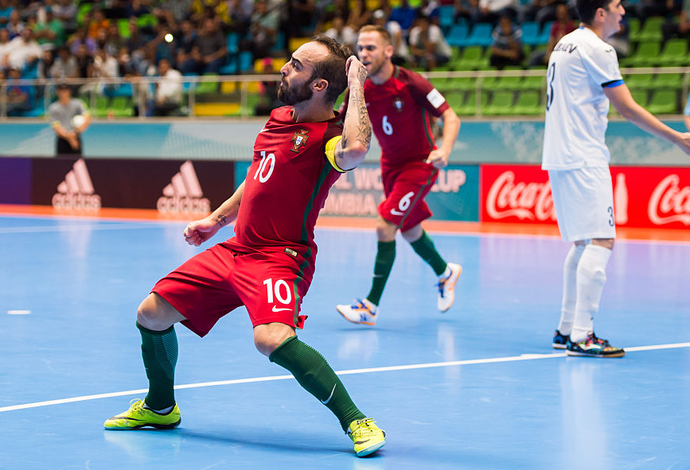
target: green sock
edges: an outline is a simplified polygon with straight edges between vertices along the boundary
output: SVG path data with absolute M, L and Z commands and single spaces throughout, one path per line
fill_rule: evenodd
M 346 433 L 350 423 L 355 420 L 362 419 L 366 417 L 355 405 L 338 377 L 323 356 L 311 347 L 299 340 L 295 335 L 286 340 L 271 353 L 269 360 L 290 371 L 302 387 L 318 399 L 332 411 L 340 422 L 343 429 Z
M 443 274 L 447 266 L 446 262 L 437 251 L 432 240 L 424 230 L 422 236 L 416 241 L 410 243 L 411 246 L 418 255 L 433 269 L 437 276 Z
M 175 404 L 174 393 L 174 372 L 178 354 L 178 346 L 176 334 L 173 326 L 163 331 L 152 331 L 136 323 L 142 337 L 142 356 L 149 383 L 149 391 L 145 399 L 145 405 L 154 410 L 162 410 Z
M 384 289 L 395 259 L 396 253 L 396 249 L 395 240 L 388 242 L 378 241 L 378 248 L 375 262 L 373 278 L 371 289 L 366 299 L 378 306 Z

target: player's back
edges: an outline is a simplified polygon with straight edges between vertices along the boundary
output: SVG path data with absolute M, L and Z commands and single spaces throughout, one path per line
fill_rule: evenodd
M 605 144 L 605 134 L 608 122 L 609 102 L 603 90 L 605 85 L 621 80 L 616 54 L 614 49 L 588 28 L 582 27 L 564 36 L 556 45 L 551 55 L 547 71 L 547 96 L 543 164 L 543 168 L 552 170 L 581 168 L 585 166 L 606 166 L 610 158 L 609 152 Z

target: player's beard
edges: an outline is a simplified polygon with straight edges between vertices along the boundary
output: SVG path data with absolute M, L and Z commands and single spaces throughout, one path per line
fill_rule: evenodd
M 294 86 L 290 86 L 282 80 L 278 88 L 277 97 L 283 103 L 287 105 L 294 105 L 309 100 L 313 95 L 311 88 L 312 77 L 303 84 Z

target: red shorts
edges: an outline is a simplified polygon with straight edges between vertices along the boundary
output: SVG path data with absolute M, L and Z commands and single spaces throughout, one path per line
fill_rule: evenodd
M 410 163 L 398 168 L 387 170 L 382 170 L 382 181 L 386 198 L 378 207 L 378 211 L 382 218 L 398 227 L 403 231 L 407 231 L 433 215 L 424 199 L 437 179 L 438 171 L 433 165 L 420 161 Z
M 220 318 L 236 308 L 245 304 L 254 327 L 261 324 L 277 322 L 296 328 L 302 328 L 307 317 L 299 314 L 302 300 L 310 285 L 313 273 L 312 268 L 305 272 L 300 269 L 298 260 L 283 252 L 261 253 L 238 253 L 220 243 L 190 259 L 157 283 L 151 291 L 160 295 L 186 318 L 182 323 L 201 337 L 205 336 Z

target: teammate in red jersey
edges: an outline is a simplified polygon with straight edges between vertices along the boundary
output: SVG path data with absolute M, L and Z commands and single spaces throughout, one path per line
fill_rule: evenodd
M 355 406 L 339 378 L 320 354 L 297 338 L 295 328 L 302 328 L 306 317 L 299 315 L 302 299 L 311 284 L 315 261 L 314 224 L 330 187 L 342 172 L 354 168 L 363 160 L 370 145 L 371 129 L 362 91 L 367 69 L 349 51 L 330 38 L 319 36 L 298 49 L 282 70 L 278 96 L 287 106 L 275 110 L 255 141 L 253 160 L 247 177 L 231 197 L 206 218 L 189 223 L 183 233 L 188 243 L 197 246 L 208 240 L 222 227 L 236 219 L 235 236 L 195 256 L 157 283 L 138 309 L 137 324 L 142 336 L 142 354 L 150 389 L 144 400 L 135 401 L 127 411 L 105 421 L 106 429 L 173 428 L 180 424 L 180 413 L 174 398 L 174 373 L 177 357 L 177 341 L 174 324 L 179 322 L 203 337 L 220 318 L 241 305 L 245 305 L 252 321 L 256 348 L 272 361 L 289 370 L 303 387 L 329 408 L 352 439 L 358 456 L 369 455 L 384 446 L 385 434 Z M 347 114 L 339 115 L 333 111 L 334 102 L 347 86 L 350 90 Z
M 382 149 L 381 166 L 385 198 L 378 208 L 377 230 L 378 246 L 371 290 L 365 299 L 357 299 L 350 305 L 338 305 L 337 309 L 349 322 L 374 325 L 378 317 L 378 306 L 395 258 L 395 237 L 398 229 L 419 256 L 429 264 L 438 276 L 438 310 L 446 312 L 454 302 L 454 288 L 462 270 L 458 264 L 448 263 L 439 255 L 432 241 L 420 224 L 432 214 L 424 199 L 437 178 L 438 169 L 445 167 L 460 128 L 460 120 L 439 92 L 425 79 L 416 73 L 394 65 L 391 61 L 393 49 L 389 32 L 381 26 L 366 26 L 360 29 L 357 46 L 359 58 L 367 69 L 368 78 L 364 86 L 365 99 L 375 135 Z M 441 118 L 444 124 L 442 145 L 438 149 L 432 136 L 430 115 Z M 349 104 L 346 99 L 344 111 Z

